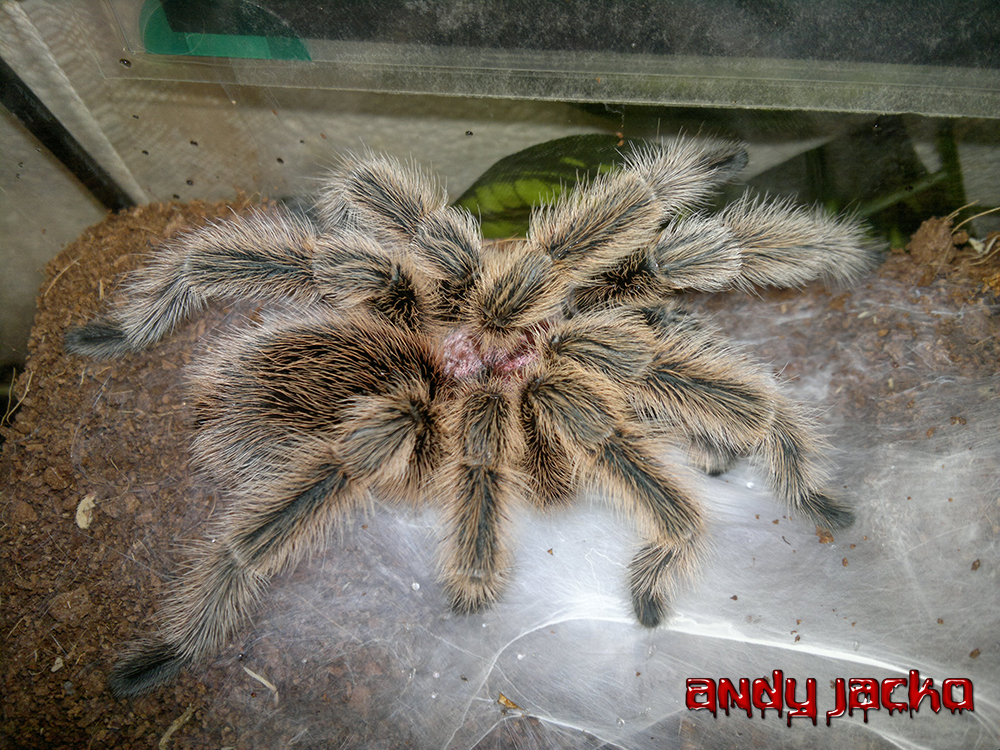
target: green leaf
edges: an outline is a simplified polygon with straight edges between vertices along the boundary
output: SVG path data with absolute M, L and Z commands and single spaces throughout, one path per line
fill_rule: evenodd
M 592 180 L 597 174 L 611 171 L 622 164 L 623 157 L 642 144 L 641 140 L 621 138 L 617 136 L 596 134 L 571 136 L 542 143 L 501 159 L 488 169 L 455 203 L 480 219 L 482 232 L 488 240 L 526 235 L 531 212 L 534 207 L 553 203 L 560 195 Z

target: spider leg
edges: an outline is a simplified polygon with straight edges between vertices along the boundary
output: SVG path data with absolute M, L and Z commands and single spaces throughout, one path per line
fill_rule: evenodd
M 621 260 L 615 265 L 588 279 L 573 291 L 572 305 L 578 311 L 585 311 L 613 304 L 652 304 L 681 290 L 718 291 L 731 287 L 739 277 L 742 265 L 741 252 L 734 234 L 718 221 L 705 216 L 695 215 L 669 223 L 649 247 L 642 247 Z
M 632 320 L 616 311 L 605 310 L 576 316 L 568 320 L 553 323 L 546 331 L 541 341 L 543 355 L 546 359 L 571 361 L 619 384 L 628 384 L 646 370 L 651 362 L 656 346 L 656 338 L 652 336 L 648 325 L 644 325 L 636 315 Z
M 679 139 L 630 154 L 623 169 L 599 177 L 586 187 L 568 194 L 552 206 L 535 210 L 527 244 L 549 255 L 558 266 L 560 273 L 582 282 L 601 270 L 613 267 L 634 251 L 653 245 L 663 225 L 677 218 L 680 212 L 701 202 L 721 183 L 727 181 L 746 164 L 746 153 L 741 145 L 732 143 L 705 146 L 692 141 Z
M 690 340 L 707 341 L 717 332 L 711 323 L 688 311 L 671 299 L 659 304 L 645 307 L 614 307 L 602 308 L 551 324 L 541 341 L 544 360 L 548 362 L 571 362 L 588 370 L 598 378 L 610 380 L 619 390 L 618 398 L 629 399 L 637 388 L 651 402 L 657 395 L 642 391 L 644 379 L 651 377 L 651 368 L 661 365 L 663 343 L 675 337 L 682 343 Z M 702 434 L 691 435 L 692 453 L 709 473 L 720 473 L 736 459 L 729 447 Z M 634 402 L 626 406 L 626 420 L 634 419 L 636 409 L 647 416 L 658 408 L 632 396 Z M 648 426 L 664 428 L 655 434 L 662 438 L 670 435 L 673 426 L 654 423 Z
M 741 250 L 742 268 L 738 285 L 768 285 L 782 287 L 797 287 L 817 278 L 829 282 L 849 282 L 873 269 L 878 264 L 878 255 L 866 240 L 863 226 L 849 216 L 832 217 L 819 208 L 796 207 L 786 200 L 766 201 L 744 195 L 740 200 L 727 206 L 717 218 L 733 233 Z
M 520 341 L 524 330 L 557 312 L 562 305 L 565 288 L 554 271 L 551 258 L 521 244 L 502 252 L 488 251 L 490 262 L 486 263 L 479 281 L 470 291 L 464 322 L 486 349 L 514 349 Z
M 815 462 L 823 442 L 808 425 L 798 406 L 784 397 L 766 377 L 756 373 L 750 363 L 707 335 L 685 338 L 666 332 L 661 336 L 659 348 L 648 371 L 636 382 L 632 395 L 635 408 L 644 417 L 688 436 L 692 441 L 694 459 L 709 472 L 726 469 L 737 456 L 750 455 L 766 469 L 773 492 L 792 510 L 831 528 L 843 528 L 853 523 L 854 517 L 850 509 L 821 491 L 822 473 Z
M 495 601 L 505 586 L 510 565 L 508 552 L 502 541 L 510 507 L 524 491 L 522 478 L 509 466 L 516 465 L 523 450 L 523 434 L 517 422 L 517 413 L 511 395 L 501 382 L 488 382 L 469 389 L 460 397 L 451 419 L 450 433 L 454 444 L 450 452 L 454 457 L 443 470 L 439 478 L 444 503 L 446 532 L 441 567 L 441 580 L 452 601 L 453 608 L 461 612 L 474 612 Z
M 628 270 L 629 263 L 640 266 L 636 274 L 657 262 L 645 249 L 655 245 L 664 225 L 678 218 L 678 214 L 703 200 L 717 185 L 731 178 L 746 162 L 746 153 L 738 143 L 707 146 L 680 139 L 631 154 L 621 170 L 597 177 L 590 185 L 561 197 L 554 205 L 537 209 L 532 216 L 528 239 L 521 249 L 497 256 L 470 296 L 470 311 L 467 321 L 476 336 L 489 347 L 511 347 L 522 330 L 560 311 L 567 284 L 582 285 L 603 274 L 616 274 L 625 265 L 623 288 L 636 276 Z
M 746 165 L 747 155 L 741 144 L 727 142 L 706 145 L 687 139 L 675 140 L 638 150 L 628 156 L 623 169 L 597 177 L 590 185 L 562 196 L 554 205 L 537 209 L 532 216 L 527 244 L 553 258 L 561 273 L 582 281 L 600 270 L 612 267 L 635 250 L 652 245 L 662 226 L 678 217 L 681 212 L 705 200 L 717 186 L 729 180 Z
M 694 338 L 705 341 L 718 333 L 710 321 L 690 312 L 674 300 L 668 299 L 654 305 L 622 307 L 600 307 L 551 326 L 545 344 L 549 358 L 566 358 L 618 382 L 625 388 L 630 388 L 647 374 L 661 341 L 677 337 L 684 339 Z M 710 475 L 721 474 L 733 465 L 739 456 L 729 447 L 702 433 L 690 437 L 689 459 L 693 465 Z M 647 413 L 656 407 L 645 407 Z
M 445 206 L 443 194 L 430 179 L 387 158 L 362 162 L 340 179 L 332 179 L 316 205 L 326 231 L 321 231 L 307 219 L 282 210 L 256 211 L 192 231 L 164 244 L 145 266 L 133 273 L 125 285 L 125 301 L 105 317 L 66 332 L 65 343 L 68 351 L 99 358 L 113 357 L 150 346 L 212 299 L 241 299 L 311 304 L 319 302 L 342 306 L 362 304 L 391 323 L 412 330 L 428 330 L 435 308 L 457 306 L 478 273 L 482 239 L 470 214 Z M 419 259 L 427 260 L 426 268 L 419 267 Z
M 387 245 L 404 249 L 425 262 L 425 272 L 440 284 L 440 306 L 452 319 L 478 276 L 481 267 L 482 239 L 475 219 L 466 211 L 448 206 L 446 195 L 435 180 L 411 164 L 404 164 L 390 157 L 370 155 L 348 159 L 330 178 L 317 201 L 317 211 L 327 226 L 338 227 L 353 224 L 374 235 Z
M 725 473 L 732 468 L 739 459 L 739 455 L 730 448 L 715 441 L 709 436 L 703 434 L 692 437 L 688 450 L 688 459 L 690 463 L 704 473 L 710 476 L 718 476 Z
M 630 564 L 630 584 L 634 611 L 640 623 L 647 627 L 656 627 L 666 616 L 670 598 L 675 592 L 678 580 L 691 574 L 703 547 L 704 522 L 701 512 L 689 491 L 657 460 L 646 438 L 618 428 L 593 453 L 593 469 L 602 485 L 612 488 L 612 496 L 636 520 L 642 536 L 648 540 Z
M 355 420 L 338 451 L 322 440 L 302 440 L 288 453 L 297 465 L 262 469 L 261 477 L 246 482 L 222 521 L 211 544 L 202 544 L 193 564 L 164 605 L 162 626 L 157 636 L 135 642 L 116 663 L 109 680 L 112 691 L 119 697 L 139 694 L 174 677 L 183 667 L 221 648 L 261 597 L 268 580 L 275 574 L 293 567 L 313 550 L 322 548 L 332 528 L 346 513 L 366 506 L 370 486 L 397 486 L 420 482 L 407 475 L 414 461 L 415 446 L 421 442 L 419 418 L 388 420 L 372 431 L 373 410 L 391 411 L 391 398 Z
M 222 522 L 213 543 L 203 545 L 190 570 L 185 573 L 162 609 L 163 624 L 157 636 L 132 644 L 115 665 L 108 680 L 112 691 L 118 697 L 138 695 L 175 676 L 184 666 L 220 648 L 246 616 L 247 612 L 259 599 L 270 576 L 297 563 L 307 552 L 321 544 L 338 516 L 350 508 L 362 506 L 366 494 L 347 475 L 341 462 L 324 446 L 316 444 L 310 465 L 303 464 L 282 486 L 262 487 L 258 496 L 239 498 Z
M 716 216 L 695 215 L 670 222 L 650 247 L 638 250 L 587 280 L 573 291 L 572 307 L 583 311 L 613 304 L 647 304 L 684 290 L 712 292 L 733 288 L 748 289 L 755 285 L 795 287 L 819 278 L 831 283 L 850 281 L 875 267 L 878 256 L 865 241 L 864 228 L 849 217 L 830 217 L 820 210 L 797 207 L 786 201 L 762 202 L 745 196 Z
M 143 267 L 132 273 L 125 283 L 125 300 L 105 317 L 66 332 L 65 344 L 68 351 L 98 358 L 114 357 L 150 346 L 172 330 L 177 324 L 202 308 L 209 298 L 229 298 L 278 300 L 289 298 L 309 303 L 318 299 L 312 271 L 312 252 L 318 232 L 306 219 L 278 210 L 269 212 L 256 211 L 211 224 L 166 242 Z
M 640 622 L 647 627 L 656 627 L 664 618 L 678 579 L 691 572 L 702 547 L 704 523 L 701 513 L 691 495 L 654 455 L 655 444 L 622 426 L 623 407 L 616 398 L 617 386 L 567 360 L 540 368 L 526 383 L 522 396 L 523 410 L 531 414 L 540 432 L 554 437 L 570 454 L 579 481 L 588 481 L 609 489 L 613 500 L 634 519 L 647 543 L 630 564 L 630 580 L 634 612 Z
M 543 363 L 558 370 L 560 361 L 572 363 L 594 372 L 600 383 L 610 381 L 622 385 L 647 368 L 650 363 L 654 344 L 638 315 L 633 321 L 598 314 L 581 315 L 552 325 L 541 340 Z M 536 379 L 527 390 L 520 407 L 521 423 L 526 435 L 525 466 L 536 485 L 533 500 L 542 507 L 567 503 L 575 497 L 578 490 L 580 466 L 578 440 L 572 437 L 569 443 L 553 422 L 553 417 L 543 405 L 552 399 L 538 398 L 537 391 L 543 394 L 555 383 L 565 382 L 562 388 L 573 395 L 575 380 L 561 381 L 557 378 L 548 382 L 550 386 L 543 386 L 544 379 Z M 588 410 L 565 403 L 561 405 L 563 414 L 573 411 L 590 414 L 586 419 L 599 420 L 605 407 Z
M 711 320 L 691 311 L 675 299 L 669 298 L 647 306 L 620 307 L 616 309 L 616 317 L 646 326 L 656 339 L 667 340 L 673 337 L 692 338 L 705 341 L 717 339 L 720 334 L 718 328 Z M 705 434 L 691 437 L 688 455 L 690 463 L 705 473 L 713 476 L 722 474 L 733 466 L 739 457 L 731 448 L 711 439 Z M 654 344 L 648 348 L 651 362 L 658 345 Z M 634 370 L 633 382 L 643 374 Z
M 173 676 L 188 663 L 221 647 L 260 597 L 270 576 L 292 567 L 313 550 L 323 546 L 331 530 L 346 513 L 365 506 L 373 489 L 399 499 L 422 489 L 442 454 L 439 407 L 434 394 L 440 375 L 420 339 L 357 320 L 352 323 L 320 318 L 290 321 L 279 316 L 264 319 L 260 326 L 223 343 L 208 359 L 193 398 L 201 426 L 192 449 L 199 465 L 226 489 L 232 501 L 215 528 L 214 540 L 196 549 L 193 564 L 164 605 L 164 624 L 154 638 L 142 640 L 129 649 L 111 673 L 111 687 L 117 695 L 136 695 Z
M 372 230 L 400 244 L 407 244 L 416 233 L 425 218 L 445 208 L 447 199 L 444 191 L 436 181 L 411 163 L 405 164 L 389 156 L 367 153 L 360 155 L 349 155 L 338 168 L 333 171 L 320 191 L 316 203 L 316 212 L 323 224 L 331 229 L 355 219 Z
M 728 141 L 700 141 L 679 136 L 663 143 L 636 150 L 626 161 L 626 167 L 639 175 L 654 188 L 663 210 L 661 224 L 702 203 L 720 187 L 734 179 L 748 164 L 748 154 L 743 143 Z
M 532 491 L 528 497 L 542 508 L 568 504 L 577 498 L 578 491 L 577 469 L 569 450 L 557 433 L 547 428 L 539 416 L 526 400 L 522 400 L 519 409 L 522 430 L 525 435 L 525 448 L 523 467 L 532 483 Z
M 393 246 L 386 247 L 370 239 L 360 227 L 346 224 L 336 232 L 322 236 L 316 241 L 313 268 L 318 293 L 324 302 L 340 309 L 363 308 L 397 327 L 411 331 L 429 331 L 433 326 L 433 312 L 438 303 L 436 286 L 410 255 Z

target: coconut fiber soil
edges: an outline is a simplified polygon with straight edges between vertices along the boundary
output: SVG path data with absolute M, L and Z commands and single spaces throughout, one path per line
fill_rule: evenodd
M 187 671 L 174 683 L 135 700 L 117 701 L 106 690 L 106 677 L 117 649 L 153 624 L 156 604 L 167 585 L 159 572 L 184 559 L 178 540 L 197 538 L 199 526 L 214 512 L 216 497 L 188 466 L 191 420 L 185 400 L 184 368 L 197 355 L 198 343 L 234 313 L 218 308 L 190 322 L 152 350 L 109 363 L 68 356 L 61 346 L 63 331 L 92 317 L 114 293 L 122 274 L 139 265 L 154 245 L 180 229 L 248 208 L 242 203 L 151 205 L 109 217 L 83 234 L 48 265 L 29 346 L 29 358 L 15 385 L 16 413 L 4 422 L 0 477 L 0 645 L 0 746 L 16 748 L 216 748 L 249 746 L 248 734 L 255 731 L 254 747 L 283 747 L 293 739 L 293 728 L 275 720 L 263 726 L 252 720 L 254 707 L 269 699 L 269 688 L 261 683 L 243 708 L 212 703 L 211 695 L 224 669 L 212 663 Z M 996 374 L 1000 351 L 996 298 L 1000 275 L 995 259 L 982 261 L 963 233 L 954 233 L 946 220 L 933 220 L 914 236 L 910 246 L 890 253 L 880 270 L 853 290 L 828 290 L 817 284 L 802 290 L 762 291 L 760 298 L 724 295 L 696 300 L 696 304 L 726 319 L 730 332 L 753 320 L 756 305 L 782 310 L 809 307 L 814 323 L 768 342 L 754 353 L 763 361 L 788 363 L 782 377 L 794 380 L 812 352 L 835 341 L 852 348 L 872 373 L 895 369 L 893 378 L 867 377 L 863 367 L 844 374 L 845 394 L 833 406 L 845 420 L 861 414 L 878 423 L 889 397 L 924 379 L 945 375 L 988 378 Z M 369 701 L 348 679 L 338 680 L 335 663 L 318 684 L 308 673 L 283 689 L 283 697 L 306 690 L 335 705 L 361 727 Z M 522 717 L 480 743 L 481 747 L 507 747 L 536 732 L 534 720 Z M 382 729 L 379 747 L 407 747 L 412 742 L 405 734 Z M 329 746 L 364 746 L 369 737 L 350 735 Z M 878 316 L 859 314 L 865 304 L 879 305 Z M 369 672 L 378 680 L 378 654 L 373 652 Z

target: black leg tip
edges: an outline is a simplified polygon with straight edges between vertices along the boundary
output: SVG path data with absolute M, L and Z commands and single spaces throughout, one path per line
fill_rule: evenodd
M 117 698 L 135 697 L 175 678 L 191 659 L 182 655 L 175 645 L 159 640 L 148 640 L 132 644 L 129 649 L 115 665 L 109 676 L 108 685 L 113 695 Z
M 640 624 L 647 628 L 655 628 L 663 622 L 667 613 L 667 602 L 662 596 L 646 593 L 639 594 L 633 593 L 632 599 L 634 612 Z
M 95 321 L 69 330 L 64 334 L 64 348 L 71 353 L 101 359 L 119 356 L 131 350 L 125 335 L 121 328 L 113 323 L 105 321 Z
M 811 493 L 808 499 L 808 506 L 814 519 L 818 525 L 834 530 L 847 528 L 854 524 L 856 517 L 852 509 L 846 505 L 827 496 L 819 493 Z
M 484 576 L 468 576 L 460 577 L 445 582 L 445 588 L 448 594 L 452 610 L 458 614 L 467 615 L 476 614 L 489 608 L 499 599 L 504 583 L 502 576 L 492 575 Z
M 742 172 L 749 162 L 749 157 L 746 149 L 741 143 L 724 143 L 705 155 L 704 166 L 718 182 L 729 182 Z

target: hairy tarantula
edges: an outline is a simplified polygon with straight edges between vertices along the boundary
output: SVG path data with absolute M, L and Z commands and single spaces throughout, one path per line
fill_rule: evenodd
M 634 519 L 644 544 L 629 566 L 632 607 L 641 625 L 654 628 L 664 619 L 676 581 L 690 571 L 703 545 L 703 513 L 676 469 L 661 458 L 664 442 L 682 440 L 695 466 L 714 475 L 748 455 L 766 472 L 771 488 L 791 510 L 832 529 L 853 523 L 851 510 L 823 492 L 817 463 L 820 441 L 798 406 L 781 395 L 768 373 L 729 346 L 715 328 L 674 301 L 678 291 L 799 285 L 813 279 L 852 280 L 875 264 L 858 224 L 810 210 L 746 197 L 713 216 L 696 211 L 713 190 L 736 175 L 748 161 L 742 145 L 679 139 L 629 152 L 623 166 L 533 214 L 527 240 L 485 245 L 472 215 L 447 205 L 443 189 L 414 167 L 373 155 L 349 159 L 325 182 L 310 219 L 279 208 L 234 217 L 172 239 L 127 281 L 123 301 L 103 317 L 66 333 L 68 351 L 107 358 L 148 347 L 213 299 L 262 301 L 262 319 L 232 330 L 202 358 L 191 377 L 196 424 L 193 457 L 228 497 L 228 508 L 165 604 L 160 633 L 132 645 L 113 669 L 109 685 L 118 696 L 137 694 L 175 676 L 182 667 L 224 644 L 272 575 L 296 564 L 347 511 L 364 506 L 370 495 L 439 505 L 445 518 L 440 577 L 456 611 L 474 612 L 499 599 L 512 564 L 505 540 L 510 507 L 523 500 L 545 508 L 571 502 L 583 487 L 600 486 Z

